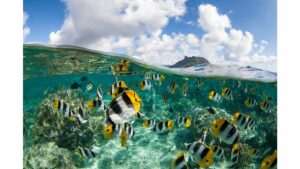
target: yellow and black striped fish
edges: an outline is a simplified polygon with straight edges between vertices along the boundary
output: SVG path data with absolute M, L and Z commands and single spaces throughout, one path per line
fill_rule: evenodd
M 237 143 L 233 145 L 231 152 L 230 163 L 230 167 L 228 168 L 236 168 L 236 166 L 238 162 L 240 147 L 241 146 Z
M 143 121 L 142 125 L 144 128 L 153 127 L 155 126 L 156 122 L 155 121 L 150 119 L 147 119 Z
M 166 94 L 163 90 L 162 97 L 164 106 L 165 105 L 167 101 L 167 99 L 168 99 Z
M 223 97 L 228 100 L 233 100 L 233 97 L 232 90 L 228 88 L 224 88 L 222 91 L 222 97 Z
M 104 104 L 103 100 L 96 98 L 95 99 L 91 99 L 87 104 L 87 105 L 89 109 L 89 110 L 93 111 L 97 111 L 104 110 Z
M 266 112 L 270 112 L 270 101 L 266 100 L 263 100 L 260 104 L 260 108 L 261 110 Z
M 239 136 L 237 128 L 233 124 L 228 121 L 224 119 L 217 119 L 219 120 L 214 120 L 212 124 L 211 129 L 213 136 L 218 138 L 223 141 L 227 144 L 235 144 L 239 140 Z
M 172 130 L 174 126 L 174 122 L 170 120 L 167 120 L 167 121 L 156 123 L 153 129 L 154 132 L 163 132 Z
M 250 157 L 256 159 L 260 157 L 261 156 L 261 152 L 257 149 L 251 148 L 249 153 Z
M 221 147 L 216 145 L 212 145 L 211 147 L 210 145 L 210 148 L 213 152 L 215 160 L 216 159 L 225 159 L 224 149 Z
M 209 93 L 209 97 L 208 95 L 209 100 L 211 100 L 215 102 L 220 102 L 221 100 L 221 95 L 214 90 L 211 90 Z
M 108 117 L 110 121 L 116 124 L 124 123 L 125 122 L 135 115 L 137 115 L 140 109 L 141 100 L 140 98 L 135 91 L 131 90 L 126 90 L 113 99 L 107 107 L 107 111 L 106 112 Z
M 161 85 L 163 80 L 165 79 L 165 76 L 160 74 L 152 74 L 152 80 L 158 81 L 159 83 L 159 85 Z
M 213 151 L 204 143 L 200 141 L 196 141 L 192 143 L 185 143 L 185 145 L 194 162 L 195 162 L 201 167 L 206 168 L 210 166 L 213 162 Z
M 247 98 L 244 103 L 245 103 L 246 107 L 251 108 L 257 105 L 257 103 L 255 99 L 251 97 L 249 98 Z
M 177 86 L 176 81 L 174 80 L 170 83 L 169 87 L 169 91 L 170 89 L 171 94 L 174 94 L 176 90 Z
M 264 159 L 262 162 L 261 167 L 261 169 L 277 169 L 277 149 L 273 154 L 266 157 Z
M 236 112 L 233 117 L 233 124 L 234 124 L 239 128 L 237 129 L 243 130 L 247 129 L 248 125 L 248 120 L 247 115 L 243 114 L 239 112 Z
M 119 90 L 116 91 L 117 88 L 126 88 L 124 89 L 128 88 L 125 82 L 123 81 L 119 81 L 115 82 L 112 86 L 110 90 L 110 94 L 114 97 L 113 98 L 117 96 L 119 94 L 120 94 Z
M 182 95 L 185 96 L 187 95 L 188 85 L 188 84 L 186 81 L 184 84 L 183 82 L 182 89 Z
M 186 128 L 190 127 L 191 123 L 191 118 L 189 117 L 181 117 L 181 116 L 177 118 L 177 123 L 179 127 L 183 127 Z
M 175 160 L 171 160 L 171 167 L 169 168 L 174 169 L 188 169 L 188 167 L 186 163 L 184 155 L 184 151 L 181 151 L 180 153 Z
M 54 112 L 56 113 L 60 112 L 63 117 L 67 117 L 69 112 L 70 112 L 70 108 L 69 104 L 68 104 L 61 100 L 55 100 L 54 103 Z
M 129 139 L 133 138 L 133 137 L 135 133 L 133 127 L 130 123 L 124 123 L 124 125 L 120 138 L 121 142 L 121 146 L 124 147 Z
M 252 116 L 247 116 L 247 120 L 248 122 L 247 126 L 249 129 L 253 129 L 254 127 L 254 120 L 250 117 Z
M 141 90 L 150 90 L 151 88 L 151 82 L 148 80 L 144 80 L 140 82 L 139 81 L 139 86 Z

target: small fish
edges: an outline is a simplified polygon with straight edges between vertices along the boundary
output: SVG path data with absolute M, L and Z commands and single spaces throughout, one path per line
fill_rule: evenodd
M 180 153 L 175 160 L 171 160 L 171 167 L 169 168 L 174 169 L 188 169 L 188 167 L 186 163 L 184 155 L 184 151 L 181 151 Z
M 196 83 L 197 88 L 198 87 L 202 87 L 204 84 L 205 83 L 201 80 L 198 80 Z
M 169 130 L 173 129 L 174 125 L 174 122 L 170 120 L 167 120 L 167 121 L 156 123 L 153 129 L 154 132 L 160 132 L 171 131 Z
M 225 159 L 224 150 L 222 147 L 216 145 L 212 145 L 211 147 L 210 145 L 210 148 L 213 152 L 214 158 L 217 159 Z
M 142 125 L 144 128 L 153 127 L 155 126 L 156 122 L 153 120 L 147 119 L 143 121 Z
M 233 100 L 233 97 L 232 90 L 228 88 L 224 88 L 222 91 L 222 97 L 223 97 L 228 100 Z
M 129 90 L 129 88 L 125 87 L 117 87 L 116 89 L 115 87 L 113 94 L 112 92 L 112 97 L 113 99 L 123 92 L 127 90 Z
M 261 169 L 277 169 L 277 149 L 273 154 L 266 157 L 264 159 L 262 162 L 261 167 Z
M 222 81 L 221 82 L 221 86 L 225 86 L 226 85 L 226 81 L 224 80 Z
M 114 76 L 115 75 L 124 75 L 129 72 L 129 63 L 123 62 L 124 63 L 119 63 L 112 66 L 110 68 Z
M 114 89 L 119 87 L 126 88 L 127 88 L 127 84 L 123 81 L 117 81 L 112 85 L 111 92 L 114 93 Z
M 104 125 L 103 129 L 102 130 L 103 133 L 106 139 L 111 140 L 109 139 L 113 139 L 114 136 L 120 136 L 121 134 L 121 130 L 122 132 L 121 127 L 123 125 L 119 124 L 115 124 L 111 121 L 110 120 L 109 118 Z
M 100 86 L 97 88 L 97 93 L 96 97 L 99 99 L 100 99 L 104 98 L 102 96 L 102 90 Z
M 185 96 L 187 95 L 188 85 L 188 84 L 186 81 L 184 84 L 183 82 L 182 89 L 182 95 Z
M 96 157 L 96 153 L 92 150 L 87 148 L 79 147 L 77 147 L 75 151 L 79 153 L 80 154 L 82 159 L 96 158 L 94 157 Z
M 141 90 L 150 90 L 151 88 L 151 82 L 148 80 L 144 80 L 140 82 L 139 81 L 139 86 Z
M 76 119 L 74 117 L 76 116 L 76 112 L 74 110 L 70 110 L 72 111 L 69 111 L 68 116 L 69 120 L 73 121 Z
M 223 141 L 227 144 L 236 144 L 239 139 L 238 131 L 236 127 L 231 123 L 228 121 L 224 119 L 217 119 L 219 120 L 214 120 L 211 127 L 212 134 L 213 136 L 218 138 Z
M 78 126 L 82 126 L 81 125 L 86 123 L 87 121 L 88 120 L 84 120 L 81 116 L 82 115 L 79 114 L 75 115 L 76 122 Z
M 261 156 L 261 152 L 257 149 L 251 148 L 249 153 L 250 157 L 256 159 L 260 157 Z
M 249 129 L 253 129 L 254 127 L 254 120 L 250 117 L 252 116 L 247 116 L 248 125 L 247 123 L 248 130 Z
M 209 94 L 208 98 L 213 101 L 216 102 L 220 102 L 221 98 L 221 95 L 214 90 L 211 90 L 209 93 Z
M 218 112 L 214 107 L 213 107 L 208 107 L 204 109 L 209 113 L 214 115 L 219 113 Z
M 248 120 L 247 115 L 243 114 L 239 112 L 236 112 L 233 117 L 233 124 L 234 124 L 239 128 L 237 129 L 243 130 L 247 129 L 248 125 Z
M 267 100 L 263 100 L 260 104 L 260 106 L 259 106 L 261 110 L 266 112 L 270 112 L 271 108 L 270 110 L 270 102 Z
M 167 97 L 165 92 L 162 93 L 163 102 L 164 106 L 166 103 L 168 98 Z
M 146 80 L 152 80 L 152 73 L 151 72 L 147 72 L 144 77 Z
M 210 166 L 213 162 L 213 151 L 204 143 L 200 141 L 196 141 L 192 143 L 185 143 L 185 147 L 187 148 L 188 152 L 192 158 L 192 161 L 197 162 L 200 167 L 206 168 Z
M 165 79 L 165 76 L 160 74 L 152 74 L 152 80 L 158 81 L 159 83 L 159 85 L 161 85 L 163 80 Z
M 255 99 L 251 97 L 252 98 L 247 98 L 244 103 L 245 103 L 246 107 L 251 108 L 257 105 L 257 103 Z
M 86 87 L 86 91 L 88 91 L 92 90 L 93 86 L 93 84 L 92 83 L 88 83 Z
M 77 89 L 81 86 L 76 82 L 75 82 L 69 87 L 72 89 Z
M 232 148 L 231 152 L 230 163 L 230 168 L 236 168 L 237 162 L 238 164 L 239 153 L 240 147 L 238 143 L 235 143 Z
M 124 123 L 124 127 L 122 131 L 122 133 L 120 137 L 121 142 L 121 146 L 124 147 L 129 139 L 133 138 L 133 137 L 135 133 L 133 127 L 130 123 Z
M 178 126 L 181 127 L 188 128 L 191 124 L 191 118 L 189 117 L 178 117 L 177 120 Z
M 95 99 L 91 99 L 88 103 L 87 105 L 88 107 L 91 111 L 95 111 L 104 110 L 104 104 L 103 100 L 96 98 Z
M 172 95 L 173 94 L 174 94 L 176 90 L 177 86 L 176 82 L 177 81 L 173 80 L 170 85 L 169 88 L 169 89 Z
M 84 117 L 86 112 L 86 109 L 84 105 L 83 98 L 80 103 L 80 105 L 78 109 L 78 113 L 82 116 L 80 117 Z
M 171 105 L 170 103 L 169 112 L 173 113 L 174 111 L 174 110 Z
M 132 117 L 136 115 L 138 115 L 139 109 L 140 111 L 140 106 L 142 101 L 135 91 L 131 90 L 126 90 L 113 99 L 107 107 L 106 111 L 108 119 L 112 122 L 116 124 L 120 124 L 126 122 Z
M 70 108 L 69 104 L 66 103 L 61 100 L 55 100 L 54 103 L 54 110 L 57 114 L 59 112 L 61 113 L 63 117 L 67 117 L 69 112 L 70 112 Z

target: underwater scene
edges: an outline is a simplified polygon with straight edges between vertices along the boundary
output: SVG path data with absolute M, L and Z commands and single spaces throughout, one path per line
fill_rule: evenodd
M 31 45 L 25 44 L 23 54 L 23 168 L 33 169 L 78 168 L 97 169 L 191 169 L 200 168 L 221 169 L 228 168 L 251 169 L 261 168 L 266 169 L 277 168 L 277 74 L 247 66 L 201 65 L 190 68 L 172 68 L 150 65 L 128 56 L 99 52 L 71 46 L 55 46 Z

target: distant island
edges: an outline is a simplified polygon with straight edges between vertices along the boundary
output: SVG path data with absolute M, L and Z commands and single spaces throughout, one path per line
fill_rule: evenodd
M 184 59 L 179 61 L 173 65 L 167 67 L 174 68 L 183 68 L 195 66 L 201 64 L 209 64 L 209 61 L 202 57 L 198 57 L 194 56 L 190 57 L 185 56 Z

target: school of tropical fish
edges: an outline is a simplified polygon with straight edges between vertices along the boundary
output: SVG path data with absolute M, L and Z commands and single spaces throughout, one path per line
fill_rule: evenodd
M 162 72 L 150 70 L 139 76 L 139 80 L 129 78 L 139 73 L 130 68 L 132 64 L 129 60 L 122 60 L 117 63 L 112 64 L 107 71 L 111 72 L 114 81 L 108 87 L 102 81 L 92 82 L 87 76 L 83 76 L 78 80 L 74 81 L 67 87 L 63 89 L 67 97 L 61 97 L 56 96 L 51 99 L 47 106 L 51 107 L 51 113 L 47 115 L 55 117 L 53 128 L 61 129 L 66 123 L 71 125 L 69 132 L 76 132 L 93 122 L 90 117 L 104 116 L 97 133 L 97 137 L 103 137 L 107 143 L 112 142 L 117 144 L 110 144 L 116 148 L 129 150 L 133 145 L 137 144 L 139 137 L 143 132 L 154 135 L 163 136 L 175 132 L 179 133 L 190 132 L 195 135 L 191 142 L 181 142 L 179 138 L 175 138 L 182 149 L 167 162 L 170 169 L 214 168 L 219 163 L 227 162 L 225 168 L 239 168 L 238 164 L 242 162 L 241 159 L 244 143 L 251 145 L 247 139 L 252 134 L 251 139 L 258 138 L 257 134 L 258 126 L 263 124 L 263 119 L 256 118 L 258 113 L 266 115 L 276 112 L 276 103 L 273 96 L 269 96 L 265 93 L 259 93 L 257 88 L 245 85 L 246 81 L 236 80 L 229 82 L 223 79 L 218 80 L 219 89 L 207 86 L 209 79 L 204 80 L 186 76 L 171 76 Z M 258 164 L 261 169 L 277 169 L 277 149 L 269 148 L 262 149 L 261 147 L 249 146 L 246 152 L 252 162 Z M 205 100 L 207 107 L 187 111 L 196 112 L 197 116 L 193 113 L 178 113 L 176 102 L 180 97 L 189 99 L 198 98 Z M 82 161 L 92 161 L 101 155 L 91 146 L 87 147 L 77 144 L 74 148 L 69 148 L 71 153 L 79 156 Z M 159 114 L 171 114 L 161 118 L 149 110 L 149 99 L 152 95 L 152 103 L 167 110 L 167 112 L 155 112 Z M 89 94 L 90 98 L 82 97 L 69 97 L 74 90 Z M 203 125 L 199 128 L 195 127 L 197 123 L 196 118 L 203 114 Z M 230 113 L 223 112 L 222 105 L 227 105 L 233 108 Z M 78 134 L 76 139 L 84 139 L 84 134 Z M 239 95 L 237 91 L 244 93 L 246 97 Z M 199 132 L 195 133 L 191 128 L 195 128 Z M 242 111 L 251 109 L 251 113 Z M 57 168 L 62 164 L 58 164 L 52 168 Z M 181 107 L 188 107 L 186 102 Z M 258 100 L 258 95 L 264 95 L 259 97 L 264 99 Z M 150 96 L 144 98 L 145 93 Z M 205 88 L 210 90 L 200 90 Z

